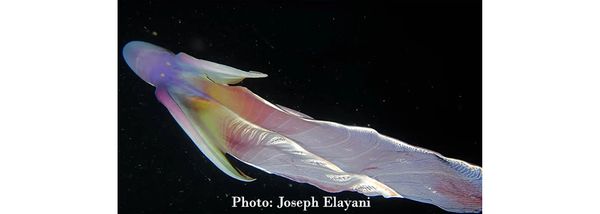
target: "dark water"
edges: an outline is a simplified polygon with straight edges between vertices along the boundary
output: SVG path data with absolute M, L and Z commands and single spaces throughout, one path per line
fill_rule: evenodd
M 341 199 L 366 199 L 363 195 L 349 192 L 330 194 L 309 185 L 298 183 L 237 163 L 242 170 L 258 180 L 250 183 L 244 183 L 228 177 L 205 158 L 154 96 L 154 88 L 141 80 L 127 67 L 120 54 L 123 45 L 132 40 L 148 41 L 176 52 L 185 52 L 193 56 L 246 70 L 256 70 L 270 75 L 265 79 L 244 80 L 241 84 L 269 101 L 295 109 L 318 119 L 374 128 L 381 133 L 409 143 L 439 152 L 446 156 L 481 165 L 481 2 L 459 5 L 447 4 L 400 5 L 382 4 L 358 4 L 330 1 L 311 1 L 299 3 L 228 3 L 189 1 L 185 4 L 168 1 L 154 1 L 136 2 L 120 0 L 119 4 L 119 152 L 119 213 L 305 213 L 299 208 L 276 209 L 272 208 L 231 208 L 231 196 L 243 196 L 248 199 L 277 200 L 278 195 L 291 199 L 307 199 L 313 196 L 333 195 Z M 444 213 L 435 206 L 402 199 L 386 199 L 376 197 L 371 199 L 371 208 L 351 208 L 347 211 L 334 208 L 310 208 L 309 213 Z

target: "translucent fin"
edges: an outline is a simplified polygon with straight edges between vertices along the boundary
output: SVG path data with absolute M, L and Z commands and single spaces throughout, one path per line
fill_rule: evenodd
M 197 114 L 193 113 L 194 109 L 190 109 L 187 101 L 183 100 L 185 97 L 174 93 L 164 88 L 158 87 L 156 91 L 156 96 L 164 106 L 166 106 L 169 111 L 179 124 L 190 137 L 205 156 L 221 170 L 228 175 L 241 181 L 249 182 L 255 180 L 242 172 L 233 166 L 226 157 L 222 149 L 221 141 L 218 140 L 205 131 L 207 129 L 206 124 L 202 123 L 202 121 L 198 121 Z M 193 98 L 199 102 L 203 101 L 199 98 Z
M 180 53 L 175 56 L 180 66 L 185 69 L 196 71 L 207 76 L 211 80 L 217 83 L 224 84 L 235 84 L 241 81 L 246 78 L 263 78 L 269 75 L 255 71 L 251 71 L 247 72 L 228 66 L 208 61 L 195 58 L 185 53 Z

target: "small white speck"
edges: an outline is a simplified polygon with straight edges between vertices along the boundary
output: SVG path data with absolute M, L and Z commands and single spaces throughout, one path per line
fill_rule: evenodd
M 162 77 L 165 77 L 165 74 L 164 73 L 160 73 L 161 78 Z
M 152 34 L 153 36 L 157 36 L 159 34 L 155 31 L 153 31 Z
M 171 66 L 171 63 L 167 61 L 165 64 L 168 66 Z

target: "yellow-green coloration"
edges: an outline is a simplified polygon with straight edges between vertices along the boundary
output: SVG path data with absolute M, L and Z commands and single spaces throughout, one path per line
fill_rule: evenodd
M 227 151 L 227 143 L 223 138 L 222 131 L 217 124 L 221 124 L 221 118 L 231 118 L 231 115 L 226 112 L 227 110 L 218 104 L 199 97 L 186 97 L 181 100 L 175 99 L 183 111 L 191 120 L 190 122 L 195 130 L 205 143 L 201 144 L 197 144 L 206 156 L 219 168 L 227 174 L 239 180 L 248 182 L 256 180 L 246 175 L 232 165 L 225 155 Z

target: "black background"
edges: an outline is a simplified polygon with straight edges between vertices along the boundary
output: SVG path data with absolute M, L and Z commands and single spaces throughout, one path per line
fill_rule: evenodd
M 258 180 L 250 183 L 241 182 L 227 176 L 205 158 L 154 96 L 154 88 L 141 80 L 125 64 L 120 51 L 128 41 L 137 40 L 146 41 L 177 52 L 184 52 L 196 57 L 246 70 L 254 70 L 269 74 L 269 78 L 244 80 L 241 84 L 267 100 L 302 112 L 318 119 L 374 128 L 379 132 L 411 144 L 439 152 L 446 156 L 481 166 L 481 2 L 453 4 L 445 3 L 400 4 L 378 3 L 351 3 L 344 1 L 313 1 L 290 3 L 195 1 L 121 1 L 119 5 L 119 66 L 118 70 L 119 132 L 119 183 L 118 200 L 120 213 L 303 213 L 299 208 L 231 208 L 231 195 L 274 200 L 280 195 L 290 199 L 306 199 L 312 196 L 334 195 L 341 199 L 365 199 L 363 195 L 351 192 L 329 194 L 310 185 L 297 183 L 235 162 L 242 170 Z M 373 197 L 370 208 L 352 208 L 346 212 L 337 208 L 310 208 L 309 212 L 346 213 L 444 213 L 435 206 L 402 199 L 388 199 Z

